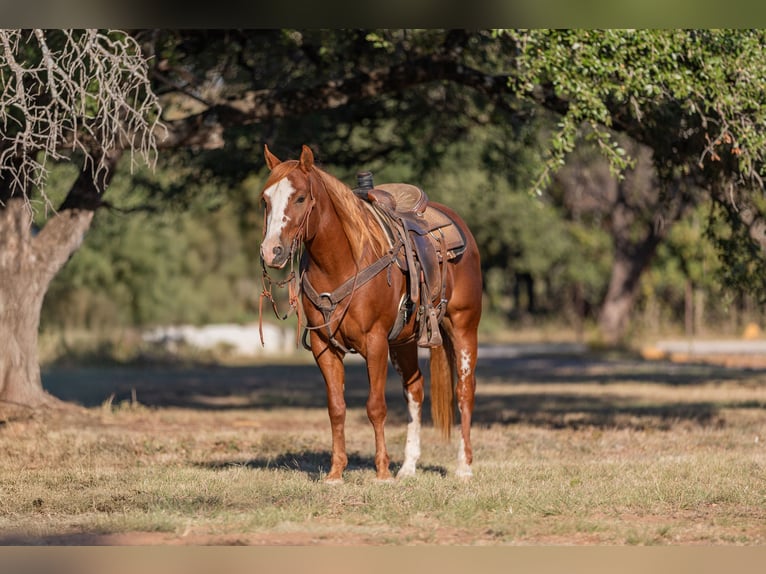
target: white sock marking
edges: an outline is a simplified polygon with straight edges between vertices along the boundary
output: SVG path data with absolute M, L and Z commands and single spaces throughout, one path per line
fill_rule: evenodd
M 463 478 L 467 478 L 472 476 L 472 471 L 471 467 L 467 462 L 465 451 L 465 443 L 463 438 L 461 435 L 458 453 L 458 460 L 456 472 L 456 476 Z
M 420 415 L 420 406 L 414 399 L 411 393 L 407 392 L 406 395 L 408 403 L 408 408 L 409 420 L 407 428 L 407 436 L 405 450 L 405 459 L 401 468 L 397 474 L 398 478 L 415 475 L 416 465 L 421 453 L 420 446 L 420 430 L 421 426 Z

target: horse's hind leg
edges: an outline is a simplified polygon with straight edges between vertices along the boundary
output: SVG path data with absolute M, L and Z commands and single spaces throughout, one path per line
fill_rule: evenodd
M 403 390 L 408 407 L 408 423 L 404 462 L 397 474 L 397 478 L 413 476 L 416 471 L 416 465 L 420 456 L 420 435 L 422 406 L 424 398 L 424 377 L 418 366 L 418 353 L 416 343 L 412 342 L 396 347 L 391 347 L 390 352 L 391 360 L 395 368 L 402 378 Z
M 475 371 L 478 344 L 477 337 L 477 321 L 471 319 L 470 314 L 459 315 L 444 319 L 443 325 L 449 337 L 457 373 L 456 394 L 457 404 L 460 415 L 461 436 L 458 449 L 456 475 L 461 478 L 468 478 L 472 476 L 471 464 L 473 459 L 471 441 L 471 426 L 476 384 Z

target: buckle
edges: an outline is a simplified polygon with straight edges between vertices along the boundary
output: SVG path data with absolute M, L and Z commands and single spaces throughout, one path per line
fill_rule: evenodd
M 336 305 L 332 299 L 332 293 L 326 292 L 322 292 L 317 295 L 317 300 L 316 304 L 318 308 L 323 309 L 330 309 L 330 310 L 334 309 Z M 326 305 L 324 304 L 323 300 L 326 300 L 328 304 Z

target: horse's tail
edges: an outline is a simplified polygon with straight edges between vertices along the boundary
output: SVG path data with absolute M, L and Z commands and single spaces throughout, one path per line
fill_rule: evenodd
M 454 396 L 455 364 L 451 341 L 443 329 L 442 332 L 443 345 L 430 348 L 431 412 L 434 427 L 440 430 L 444 439 L 449 439 L 454 419 Z

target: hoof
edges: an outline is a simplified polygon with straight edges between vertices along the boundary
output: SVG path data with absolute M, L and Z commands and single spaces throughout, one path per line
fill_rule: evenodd
M 325 478 L 323 482 L 328 485 L 340 485 L 344 483 L 344 482 L 343 478 Z
M 414 477 L 416 473 L 416 470 L 414 466 L 404 466 L 397 472 L 396 477 L 398 479 L 404 479 Z
M 465 481 L 471 479 L 473 475 L 472 469 L 469 467 L 464 467 L 462 468 L 458 468 L 455 473 L 455 476 L 460 479 Z
M 384 478 L 376 478 L 375 481 L 376 484 L 392 484 L 396 483 L 394 478 L 389 476 L 390 477 Z

